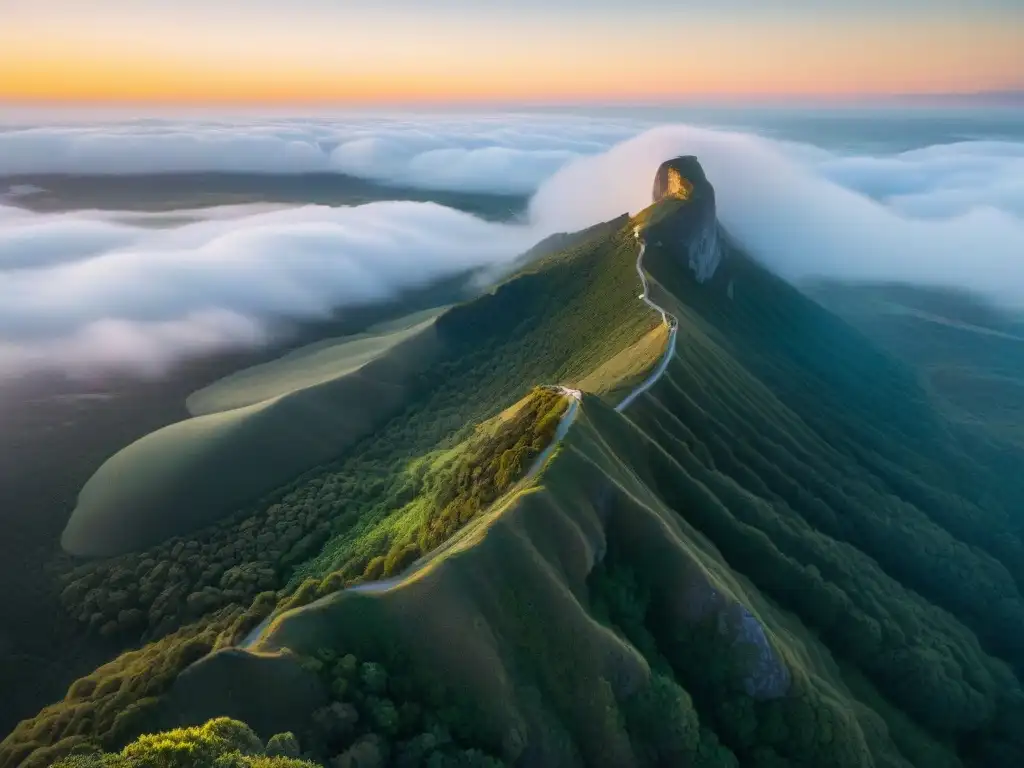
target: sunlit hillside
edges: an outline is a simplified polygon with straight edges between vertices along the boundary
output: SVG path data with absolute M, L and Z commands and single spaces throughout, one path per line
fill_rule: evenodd
M 0 745 L 2 766 L 114 767 L 187 754 L 199 764 L 298 768 L 297 759 L 330 766 L 656 766 L 1006 768 L 1024 763 L 1024 541 L 1016 509 L 1018 481 L 999 449 L 953 418 L 915 371 L 747 255 L 718 222 L 714 189 L 697 160 L 686 156 L 659 168 L 651 207 L 578 236 L 549 241 L 492 290 L 392 336 L 332 343 L 215 386 L 192 401 L 237 404 L 212 418 L 230 418 L 328 386 L 347 396 L 320 400 L 321 417 L 271 429 L 287 480 L 238 447 L 238 494 L 229 500 L 206 493 L 225 475 L 221 464 L 199 465 L 195 488 L 167 475 L 163 512 L 181 528 L 159 543 L 68 567 L 61 573 L 63 607 L 84 627 L 132 649 L 73 683 L 65 697 L 24 722 Z M 136 481 L 134 452 L 155 434 L 128 449 L 120 473 L 98 472 L 108 500 Z M 326 425 L 334 449 L 311 454 L 305 439 Z M 402 373 L 401 384 L 386 398 L 375 366 Z M 361 410 L 359 431 L 332 426 L 355 418 L 343 407 Z M 194 434 L 187 455 L 201 462 L 203 438 Z M 189 503 L 205 505 L 204 516 L 184 516 Z M 322 367 L 337 364 L 337 378 L 323 379 Z M 253 406 L 249 398 L 288 390 Z

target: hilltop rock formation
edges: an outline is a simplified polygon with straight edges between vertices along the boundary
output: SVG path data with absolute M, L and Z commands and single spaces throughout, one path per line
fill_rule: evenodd
M 666 200 L 686 201 L 678 210 L 649 227 L 648 242 L 661 242 L 667 245 L 678 244 L 683 257 L 699 283 L 707 282 L 714 276 L 722 261 L 723 251 L 716 214 L 714 190 L 696 156 L 682 156 L 663 162 L 655 174 L 652 197 L 654 203 Z

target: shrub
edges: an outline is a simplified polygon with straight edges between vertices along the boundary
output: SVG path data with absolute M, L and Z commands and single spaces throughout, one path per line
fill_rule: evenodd
M 370 560 L 365 569 L 363 575 L 364 579 L 368 581 L 372 581 L 380 579 L 384 572 L 385 564 L 385 558 L 382 556 L 376 556 Z
M 413 543 L 402 545 L 396 545 L 391 549 L 386 558 L 384 564 L 384 575 L 389 576 L 401 573 L 407 569 L 420 556 L 421 551 L 418 545 Z
M 272 738 L 265 752 L 259 739 L 248 726 L 238 721 L 223 717 L 212 720 L 201 726 L 183 728 L 142 736 L 118 753 L 89 752 L 82 750 L 57 761 L 51 768 L 318 768 L 312 762 L 296 759 L 299 752 L 298 742 L 292 733 L 279 734 Z
M 178 729 L 155 734 L 144 735 L 120 752 L 127 760 L 145 768 L 189 768 L 198 764 L 211 763 L 219 755 L 235 752 L 245 755 L 254 755 L 263 753 L 263 744 L 251 729 L 243 723 L 227 718 L 217 718 L 197 727 Z
M 300 748 L 298 740 L 292 732 L 285 732 L 274 735 L 268 740 L 266 748 L 266 755 L 273 757 L 284 757 L 297 758 L 300 753 Z

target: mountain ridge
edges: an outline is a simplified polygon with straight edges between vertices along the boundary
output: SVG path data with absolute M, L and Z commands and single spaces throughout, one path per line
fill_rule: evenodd
M 390 456 L 385 464 L 337 464 L 297 481 L 235 528 L 228 526 L 145 553 L 101 564 L 70 582 L 78 610 L 98 605 L 85 597 L 122 573 L 142 574 L 167 596 L 197 586 L 189 570 L 214 567 L 204 548 L 287 531 L 294 521 L 353 518 L 352 527 L 327 530 L 321 553 L 297 566 L 285 586 L 276 561 L 252 562 L 255 587 L 148 646 L 149 666 L 167 665 L 159 681 L 125 664 L 75 683 L 66 700 L 25 723 L 0 746 L 0 760 L 43 759 L 90 738 L 117 749 L 138 734 L 228 715 L 248 722 L 264 740 L 283 727 L 294 730 L 309 756 L 343 765 L 383 764 L 556 765 L 836 766 L 1010 768 L 1024 756 L 1024 645 L 1024 546 L 1012 506 L 1014 482 L 938 410 L 912 371 L 741 251 L 716 221 L 712 188 L 695 158 L 669 160 L 656 172 L 652 205 L 620 226 L 569 239 L 566 250 L 543 255 L 484 296 L 449 310 L 434 323 L 447 355 L 422 383 L 423 396 L 386 426 L 381 435 L 408 447 L 391 455 L 376 441 L 360 443 L 353 454 Z M 516 445 L 541 448 L 555 415 L 531 388 L 543 383 L 570 387 L 593 380 L 566 435 L 537 476 L 512 483 Z M 374 592 L 343 589 L 378 578 L 451 509 L 461 509 L 441 551 L 405 579 Z M 614 408 L 666 360 L 663 374 L 621 413 Z M 270 614 L 276 616 L 250 650 L 235 645 Z M 379 478 L 383 488 L 364 491 L 349 484 L 352 476 Z M 505 474 L 483 496 L 478 481 L 490 468 Z M 230 589 L 192 592 L 226 599 Z M 248 573 L 244 556 L 229 572 Z M 400 428 L 420 424 L 412 440 Z M 674 321 L 667 335 L 659 310 Z

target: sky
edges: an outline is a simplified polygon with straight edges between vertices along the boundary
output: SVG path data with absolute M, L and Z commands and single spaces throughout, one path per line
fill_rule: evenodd
M 627 102 L 701 98 L 855 97 L 876 95 L 958 93 L 1024 89 L 1024 3 L 1019 0 L 717 0 L 431 0 L 145 0 L 0 0 L 0 100 L 11 102 L 310 104 Z

